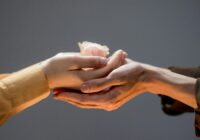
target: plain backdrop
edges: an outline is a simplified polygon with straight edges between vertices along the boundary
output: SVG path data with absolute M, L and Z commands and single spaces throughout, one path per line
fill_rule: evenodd
M 65 52 L 78 51 L 77 42 L 86 40 L 103 44 L 108 45 L 113 53 L 116 49 L 123 49 L 129 53 L 129 57 L 135 60 L 163 67 L 167 67 L 172 65 L 179 66 L 198 66 L 200 61 L 200 0 L 0 0 L 0 73 L 16 71 L 53 56 L 59 52 Z M 116 111 L 109 112 L 98 110 L 83 110 L 66 103 L 53 100 L 51 96 L 30 108 L 15 116 L 0 128 L 0 140 L 134 140 L 196 140 L 194 128 L 194 114 L 185 114 L 175 117 L 167 116 L 162 112 L 159 97 L 146 93 L 131 101 Z

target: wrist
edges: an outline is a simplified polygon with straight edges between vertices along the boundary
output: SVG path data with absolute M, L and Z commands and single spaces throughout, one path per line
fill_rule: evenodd
M 47 60 L 43 61 L 40 63 L 39 62 L 39 67 L 40 67 L 43 73 L 44 74 L 47 81 L 49 87 L 51 88 L 52 87 L 49 81 L 50 81 L 50 79 L 49 72 L 50 74 L 49 69 L 49 65 L 50 63 L 48 58 Z
M 159 94 L 167 96 L 184 103 L 194 108 L 196 108 L 197 104 L 196 105 L 195 90 L 196 79 L 182 75 L 169 71 L 171 70 L 155 67 L 152 69 L 148 70 L 147 74 L 149 79 L 148 81 L 147 87 L 148 91 L 155 94 Z
M 164 69 L 157 67 L 146 64 L 141 64 L 143 70 L 143 74 L 140 77 L 140 84 L 141 82 L 145 90 L 145 92 L 148 92 L 156 94 L 160 94 L 160 90 L 159 87 L 161 84 L 162 79 L 161 76 L 162 74 L 160 73 L 163 73 Z
M 170 96 L 171 92 L 169 92 L 178 87 L 175 87 L 181 83 L 178 83 L 177 76 L 176 74 L 167 69 L 162 68 L 153 66 L 147 64 L 143 64 L 144 70 L 144 75 L 142 79 L 143 82 L 145 86 L 147 92 L 150 92 L 154 94 L 159 94 L 167 96 Z
M 154 86 L 155 83 L 153 82 L 154 80 L 153 81 L 153 76 L 152 76 L 155 70 L 154 69 L 153 71 L 154 67 L 146 64 L 140 63 L 135 63 L 134 65 L 132 75 L 133 73 L 133 77 L 128 80 L 130 80 L 129 82 L 133 88 L 134 93 L 135 95 L 135 91 L 138 90 L 138 93 L 150 92 Z M 138 66 L 135 66 L 136 65 Z

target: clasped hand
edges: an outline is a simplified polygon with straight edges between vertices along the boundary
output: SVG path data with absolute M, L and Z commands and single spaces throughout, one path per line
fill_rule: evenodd
M 54 92 L 54 97 L 55 99 L 64 101 L 83 108 L 96 108 L 108 110 L 111 110 L 109 105 L 106 104 L 114 100 L 113 99 L 123 98 L 125 97 L 115 96 L 116 93 L 122 93 L 122 90 L 128 89 L 130 87 L 119 87 L 115 89 L 103 90 L 110 86 L 103 83 L 106 85 L 99 86 L 89 91 L 85 90 L 87 82 L 101 82 L 98 80 L 102 80 L 102 82 L 107 82 L 104 80 L 108 80 L 109 77 L 115 76 L 115 74 L 123 72 L 123 69 L 127 67 L 128 63 L 126 59 L 127 53 L 121 50 L 118 50 L 109 58 L 98 56 L 89 56 L 83 55 L 79 53 L 60 53 L 53 57 L 41 63 L 41 66 L 48 80 L 49 86 Z M 121 83 L 112 83 L 116 85 Z M 70 91 L 75 90 L 77 91 Z M 125 96 L 125 94 L 122 95 Z
M 137 62 L 127 58 L 127 53 L 122 50 L 117 50 L 110 58 L 102 57 L 102 55 L 95 54 L 96 56 L 86 55 L 82 53 L 61 53 L 41 63 L 41 66 L 48 80 L 50 89 L 53 89 L 54 95 L 54 99 L 66 102 L 81 108 L 90 108 L 101 109 L 105 110 L 110 111 L 117 109 L 130 100 L 135 97 L 145 92 L 150 92 L 154 94 L 159 94 L 167 96 L 177 100 L 186 104 L 194 108 L 197 106 L 196 101 L 194 95 L 194 87 L 196 79 L 177 74 L 166 69 L 157 67 L 142 63 Z
M 90 108 L 101 109 L 109 111 L 114 110 L 118 108 L 127 102 L 134 97 L 145 91 L 141 77 L 144 72 L 143 66 L 138 63 L 126 58 L 127 54 L 123 50 L 118 50 L 108 59 L 97 56 L 84 56 L 80 54 L 71 54 L 69 53 L 56 55 L 52 60 L 45 62 L 49 64 L 52 68 L 46 70 L 47 75 L 49 75 L 50 86 L 54 89 L 54 99 L 67 102 L 78 107 L 83 108 Z M 56 68 L 56 72 L 53 68 L 55 67 L 61 67 L 58 69 Z M 88 70 L 84 70 L 83 68 L 93 68 Z M 69 64 L 63 63 L 65 60 Z M 65 72 L 62 72 L 64 68 Z

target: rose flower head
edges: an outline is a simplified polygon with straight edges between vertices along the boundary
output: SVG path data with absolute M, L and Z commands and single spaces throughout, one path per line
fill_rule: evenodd
M 79 41 L 78 45 L 80 49 L 80 53 L 84 55 L 88 55 L 97 56 L 105 57 L 109 55 L 109 48 L 107 46 L 98 44 L 97 43 L 87 42 L 89 41 L 85 41 L 81 43 Z

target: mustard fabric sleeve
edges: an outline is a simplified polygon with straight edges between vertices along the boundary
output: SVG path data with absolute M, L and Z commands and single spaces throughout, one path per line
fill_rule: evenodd
M 38 64 L 31 66 L 20 71 L 13 73 L 10 75 L 1 75 L 0 86 L 0 124 L 2 124 L 8 119 L 12 116 L 21 111 L 35 104 L 43 99 L 45 99 L 50 93 L 50 89 L 49 89 L 47 81 L 44 74 L 38 65 Z
M 198 78 L 196 84 L 195 88 L 196 86 L 196 92 L 195 96 L 196 94 L 196 98 L 197 106 L 198 106 L 196 110 L 195 108 L 195 128 L 196 136 L 199 137 L 200 137 L 200 78 Z
M 0 74 L 0 80 L 10 75 L 11 74 Z

